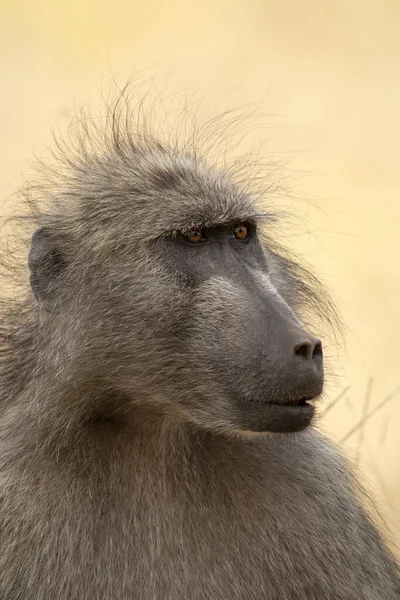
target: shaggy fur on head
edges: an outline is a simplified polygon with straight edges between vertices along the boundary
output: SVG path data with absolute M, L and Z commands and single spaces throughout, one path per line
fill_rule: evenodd
M 40 183 L 25 187 L 22 216 L 10 224 L 19 226 L 18 246 L 3 252 L 2 265 L 12 271 L 0 308 L 0 596 L 2 600 L 112 600 L 393 600 L 400 597 L 400 571 L 359 497 L 360 492 L 346 461 L 312 426 L 297 434 L 264 433 L 263 405 L 284 395 L 292 402 L 291 375 L 268 342 L 276 337 L 275 316 L 263 321 L 266 312 L 294 324 L 326 322 L 336 331 L 338 323 L 330 298 L 309 270 L 298 263 L 272 234 L 277 219 L 256 179 L 249 178 L 242 162 L 232 166 L 207 158 L 208 150 L 237 119 L 215 120 L 185 136 L 155 135 L 141 106 L 132 112 L 125 90 L 102 119 L 80 118 L 57 148 L 48 167 L 42 166 Z M 252 252 L 240 246 L 225 269 L 212 255 L 200 265 L 199 254 L 181 251 L 178 239 L 194 228 L 224 231 L 224 226 L 245 222 L 260 237 Z M 241 417 L 253 401 L 251 427 Z M 18 273 L 11 260 L 22 256 L 25 262 Z

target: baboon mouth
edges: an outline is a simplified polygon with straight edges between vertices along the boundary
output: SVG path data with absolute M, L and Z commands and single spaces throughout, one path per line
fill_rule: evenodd
M 315 401 L 316 400 L 318 396 L 317 396 L 309 395 L 311 396 L 306 396 L 299 398 L 301 399 L 286 400 L 282 402 L 272 402 L 271 405 L 285 406 L 296 407 L 300 407 L 306 405 L 308 405 L 311 401 Z
M 268 399 L 264 400 L 258 399 L 253 399 L 249 398 L 248 401 L 252 403 L 261 404 L 265 406 L 273 406 L 285 408 L 286 407 L 295 408 L 299 408 L 305 406 L 310 406 L 314 407 L 315 402 L 320 398 L 321 392 L 320 391 L 302 396 L 300 398 L 294 397 L 288 397 L 280 399 Z
M 240 403 L 241 418 L 244 429 L 261 432 L 264 431 L 284 433 L 289 433 L 303 430 L 312 422 L 315 412 L 315 408 L 312 402 L 320 394 L 303 396 L 299 398 L 287 399 L 278 402 L 250 400 Z

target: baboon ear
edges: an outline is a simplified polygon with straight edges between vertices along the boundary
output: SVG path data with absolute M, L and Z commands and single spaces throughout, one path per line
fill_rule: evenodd
M 35 231 L 32 237 L 30 250 L 28 260 L 28 264 L 30 271 L 30 282 L 33 293 L 38 302 L 44 305 L 46 310 L 53 313 L 55 306 L 55 300 L 58 284 L 58 278 L 64 267 L 64 260 L 57 248 L 55 242 L 47 228 L 43 227 Z

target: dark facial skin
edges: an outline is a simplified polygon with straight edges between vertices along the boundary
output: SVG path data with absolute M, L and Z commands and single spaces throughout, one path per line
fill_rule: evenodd
M 314 406 L 308 402 L 318 397 L 323 390 L 323 360 L 321 343 L 302 328 L 297 318 L 268 279 L 268 256 L 259 239 L 255 222 L 222 224 L 217 227 L 195 228 L 187 233 L 162 240 L 162 259 L 166 267 L 182 277 L 186 285 L 193 290 L 194 305 L 190 308 L 196 315 L 196 296 L 202 296 L 208 285 L 212 294 L 213 282 L 227 284 L 231 290 L 230 298 L 215 310 L 215 314 L 210 316 L 218 321 L 215 339 L 204 340 L 196 328 L 196 318 L 192 332 L 198 343 L 188 345 L 188 355 L 201 351 L 202 361 L 207 360 L 207 367 L 233 404 L 237 425 L 240 429 L 258 432 L 266 431 L 286 433 L 302 430 L 310 424 L 314 414 Z

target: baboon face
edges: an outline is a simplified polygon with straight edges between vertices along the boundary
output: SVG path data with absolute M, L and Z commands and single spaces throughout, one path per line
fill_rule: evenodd
M 136 190 L 132 198 L 99 200 L 97 205 L 83 202 L 78 217 L 73 212 L 76 225 L 75 239 L 61 247 L 56 232 L 38 231 L 31 250 L 31 281 L 36 297 L 51 314 L 52 325 L 77 362 L 80 376 L 104 381 L 104 389 L 122 391 L 127 405 L 131 402 L 174 406 L 182 417 L 204 427 L 227 430 L 261 432 L 295 432 L 309 426 L 315 409 L 309 401 L 321 394 L 323 383 L 322 343 L 303 329 L 293 310 L 280 292 L 278 282 L 286 280 L 284 271 L 277 273 L 272 254 L 260 239 L 257 211 L 249 197 L 234 187 L 227 177 L 197 168 L 185 162 L 174 168 L 150 168 L 142 192 Z
M 192 369 L 191 397 L 182 400 L 199 420 L 207 421 L 211 415 L 232 427 L 252 431 L 267 431 L 288 432 L 301 430 L 310 423 L 315 408 L 307 402 L 321 393 L 323 382 L 322 344 L 302 328 L 297 318 L 274 286 L 269 276 L 268 255 L 258 236 L 256 223 L 250 219 L 207 227 L 195 227 L 187 232 L 163 241 L 162 263 L 172 271 L 179 272 L 188 290 L 188 304 L 182 315 L 181 343 L 184 350 L 182 358 Z

